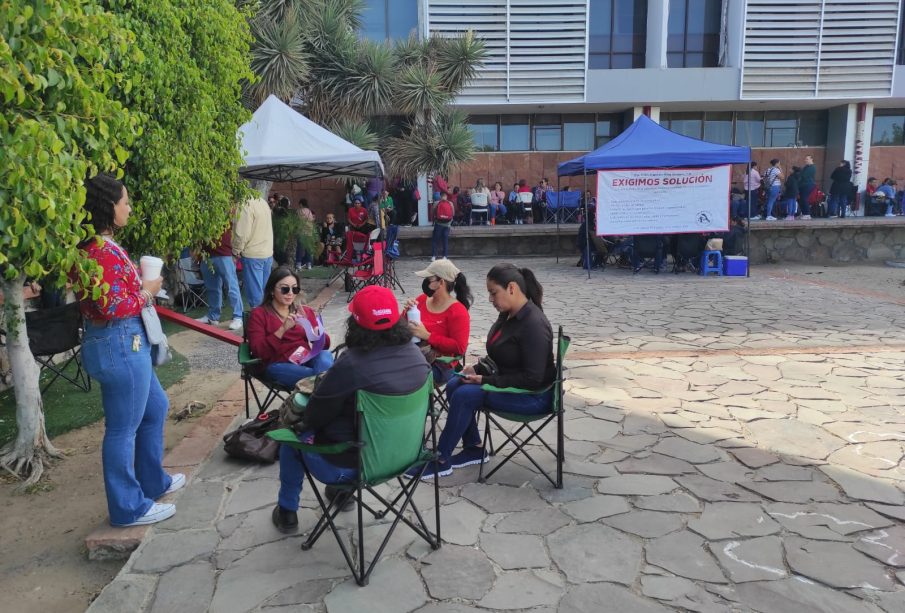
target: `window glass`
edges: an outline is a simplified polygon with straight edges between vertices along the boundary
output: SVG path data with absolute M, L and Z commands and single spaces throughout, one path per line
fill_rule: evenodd
M 797 145 L 797 112 L 776 111 L 778 112 L 767 112 L 765 127 L 765 146 L 770 147 L 793 147 Z
M 761 112 L 740 112 L 736 114 L 735 131 L 735 144 L 739 146 L 760 147 L 764 147 L 764 114 Z
M 498 146 L 497 141 L 498 133 L 497 116 L 479 116 L 470 118 L 468 126 L 471 131 L 478 151 L 498 151 Z
M 647 3 L 643 0 L 590 0 L 589 48 L 589 68 L 596 69 L 644 67 L 644 56 L 646 44 L 647 14 Z
M 872 144 L 877 145 L 905 145 L 905 111 L 881 111 L 877 110 L 874 118 L 872 132 Z
M 702 138 L 703 118 L 703 113 L 665 113 L 661 115 L 661 124 L 673 132 L 698 139 Z
M 617 136 L 622 130 L 622 117 L 618 114 L 609 115 L 601 114 L 597 118 L 596 137 L 595 148 L 602 146 Z
M 505 115 L 501 117 L 500 136 L 500 150 L 507 151 L 530 151 L 530 133 L 527 115 Z
M 672 67 L 710 67 L 718 65 L 719 40 L 722 0 L 670 0 L 669 7 L 667 46 L 667 66 Z
M 562 130 L 561 119 L 559 115 L 551 114 L 539 114 L 534 116 L 533 135 L 534 150 L 543 151 L 556 151 L 562 149 Z
M 594 148 L 595 138 L 595 126 L 593 113 L 585 115 L 568 115 L 564 117 L 563 134 L 563 150 L 570 151 L 588 151 Z
M 387 39 L 386 0 L 365 0 L 363 10 L 361 14 L 361 26 L 360 33 L 362 37 L 371 40 L 381 42 Z
M 418 13 L 417 0 L 387 0 L 387 11 L 388 21 L 387 38 L 394 40 L 406 39 L 413 33 L 417 32 L 418 26 Z
M 822 146 L 826 145 L 827 124 L 827 111 L 802 111 L 799 115 L 798 138 L 798 142 L 800 146 Z
M 721 144 L 732 145 L 732 112 L 705 112 L 704 133 L 703 140 Z

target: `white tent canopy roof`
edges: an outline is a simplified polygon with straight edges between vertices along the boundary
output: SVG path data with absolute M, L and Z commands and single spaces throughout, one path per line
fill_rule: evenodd
M 272 181 L 301 181 L 334 176 L 382 176 L 385 172 L 378 152 L 361 149 L 311 121 L 272 95 L 254 112 L 251 120 L 238 128 L 246 164 L 238 171 L 242 177 Z

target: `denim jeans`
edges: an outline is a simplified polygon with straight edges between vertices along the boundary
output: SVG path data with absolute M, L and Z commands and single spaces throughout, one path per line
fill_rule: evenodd
M 782 201 L 782 211 L 786 213 L 786 215 L 790 217 L 794 217 L 797 207 L 797 198 L 787 198 Z
M 312 254 L 306 249 L 302 243 L 301 239 L 297 239 L 296 243 L 295 260 L 296 267 L 300 267 L 309 264 L 313 264 Z
M 846 195 L 842 194 L 830 194 L 827 203 L 827 214 L 829 218 L 838 214 L 841 218 L 846 216 L 846 208 L 848 205 L 848 199 Z
M 747 191 L 745 200 L 743 200 L 741 217 L 748 217 L 748 203 L 750 199 L 750 217 L 759 216 L 759 189 Z
M 242 257 L 243 275 L 243 280 L 246 299 L 250 308 L 253 308 L 260 305 L 263 299 L 263 289 L 271 272 L 273 259 L 272 257 L 264 258 L 252 258 Z
M 234 261 L 231 256 L 212 256 L 201 264 L 201 272 L 206 288 L 207 299 L 209 308 L 207 317 L 210 321 L 216 322 L 220 321 L 223 298 L 222 288 L 225 281 L 227 288 L 227 293 L 233 313 L 232 318 L 241 319 L 243 310 L 243 304 Z
M 280 477 L 280 487 L 278 497 L 278 505 L 287 511 L 298 511 L 305 474 L 302 458 L 312 475 L 319 481 L 325 484 L 336 484 L 353 481 L 356 477 L 358 472 L 356 468 L 339 467 L 331 463 L 323 456 L 317 453 L 303 452 L 288 445 L 281 445 L 279 455 Z M 313 440 L 313 433 L 307 432 L 298 436 L 299 440 L 309 442 Z
M 444 384 L 449 382 L 453 375 L 454 369 L 444 364 L 433 362 L 431 366 L 433 377 L 433 382 L 436 384 Z
M 435 224 L 433 229 L 432 242 L 432 257 L 438 257 L 439 248 L 442 244 L 442 257 L 446 258 L 448 254 L 448 245 L 450 230 L 450 226 L 447 225 Z
M 476 412 L 483 407 L 506 412 L 528 415 L 542 414 L 551 411 L 553 390 L 535 394 L 522 394 L 484 391 L 479 384 L 464 384 L 461 378 L 453 377 L 447 385 L 446 391 L 449 402 L 449 410 L 446 422 L 438 442 L 438 452 L 443 460 L 448 461 L 461 439 L 463 447 L 474 446 L 481 446 L 482 441 L 477 425 Z
M 290 362 L 279 362 L 268 365 L 265 369 L 266 375 L 270 378 L 284 386 L 292 388 L 301 379 L 319 374 L 329 369 L 333 363 L 333 355 L 328 351 L 324 350 L 306 363 L 301 365 Z
M 780 194 L 780 185 L 774 185 L 769 188 L 765 211 L 765 217 L 769 217 L 773 216 L 773 207 Z
M 489 207 L 490 214 L 490 218 L 495 220 L 499 216 L 504 218 L 507 214 L 507 208 L 504 204 L 500 203 L 501 204 L 490 204 Z
M 115 319 L 105 325 L 86 322 L 81 352 L 83 364 L 88 374 L 100 384 L 105 422 L 105 428 L 102 446 L 102 465 L 110 521 L 114 526 L 132 523 L 147 512 L 155 500 L 169 488 L 172 479 L 162 467 L 164 445 L 163 436 L 168 400 L 152 368 L 149 345 L 140 316 L 126 319 Z

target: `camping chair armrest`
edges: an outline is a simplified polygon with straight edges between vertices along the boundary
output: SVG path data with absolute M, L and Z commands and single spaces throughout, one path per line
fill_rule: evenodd
M 275 430 L 267 433 L 268 437 L 280 443 L 288 445 L 301 451 L 326 455 L 332 455 L 342 453 L 350 449 L 360 447 L 359 442 L 344 442 L 325 445 L 316 445 L 304 443 L 298 440 L 296 431 L 286 428 Z
M 437 356 L 434 361 L 441 364 L 452 367 L 451 365 L 455 363 L 456 365 L 453 369 L 457 371 L 461 371 L 464 367 L 465 361 L 465 355 L 458 355 L 456 356 Z
M 553 383 L 539 390 L 531 390 L 520 388 L 510 387 L 502 388 L 487 384 L 480 385 L 482 390 L 490 392 L 498 392 L 520 394 L 536 394 L 543 393 L 552 389 L 556 382 L 555 380 Z

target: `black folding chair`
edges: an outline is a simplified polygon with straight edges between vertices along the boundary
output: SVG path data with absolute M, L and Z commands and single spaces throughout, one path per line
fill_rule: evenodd
M 273 380 L 266 376 L 262 362 L 252 354 L 247 336 L 248 312 L 243 312 L 243 338 L 238 350 L 238 359 L 241 369 L 241 377 L 244 382 L 244 394 L 246 418 L 250 417 L 250 399 L 254 398 L 258 410 L 257 415 L 264 413 L 276 399 L 284 400 L 293 390 Z M 262 398 L 254 385 L 256 380 L 266 387 L 266 392 Z
M 190 257 L 179 259 L 176 268 L 176 273 L 178 292 L 182 307 L 184 313 L 199 307 L 208 307 L 206 299 L 206 287 L 201 275 L 200 266 L 196 267 L 194 260 Z
M 80 350 L 82 331 L 82 318 L 78 303 L 74 302 L 60 307 L 26 312 L 25 317 L 30 349 L 42 372 L 46 370 L 54 374 L 43 387 L 40 393 L 44 394 L 54 382 L 61 378 L 84 391 L 90 391 L 91 385 L 90 378 L 81 366 Z M 69 352 L 69 357 L 59 363 L 54 361 L 55 356 Z M 66 370 L 73 364 L 76 372 L 72 375 Z
M 487 419 L 483 444 L 485 454 L 496 455 L 511 443 L 515 448 L 488 473 L 484 476 L 484 463 L 481 464 L 478 481 L 482 483 L 486 481 L 518 453 L 522 454 L 558 489 L 563 488 L 564 436 L 564 389 L 563 362 L 570 343 L 570 337 L 563 335 L 563 328 L 559 325 L 557 337 L 556 378 L 545 390 L 525 390 L 513 388 L 498 388 L 488 385 L 481 386 L 485 391 L 521 394 L 534 394 L 553 389 L 552 405 L 548 413 L 528 415 L 498 411 L 487 407 L 481 409 Z M 533 441 L 537 441 L 556 458 L 556 476 L 555 480 L 547 473 L 525 447 Z M 506 438 L 494 453 L 489 445 L 491 425 L 499 429 Z M 540 436 L 541 431 L 551 423 L 556 423 L 556 450 Z M 501 424 L 501 420 L 522 424 L 511 433 Z M 527 436 L 521 438 L 523 431 Z
M 692 272 L 697 272 L 696 265 L 700 258 L 704 245 L 704 237 L 699 234 L 679 234 L 675 242 L 676 247 L 674 255 L 673 272 L 675 275 L 688 269 Z
M 633 247 L 632 256 L 634 273 L 639 272 L 642 268 L 647 267 L 651 268 L 655 273 L 659 273 L 662 260 L 662 239 L 660 235 L 635 235 L 633 239 Z

